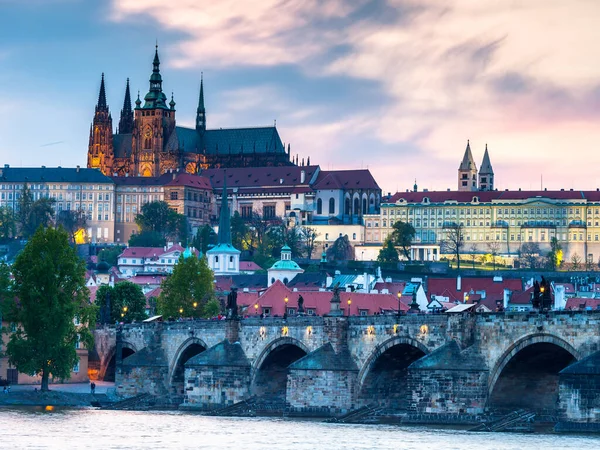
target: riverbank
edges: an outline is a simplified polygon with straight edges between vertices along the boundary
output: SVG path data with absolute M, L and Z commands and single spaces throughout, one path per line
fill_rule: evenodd
M 72 407 L 76 408 L 110 404 L 119 400 L 114 393 L 114 383 L 97 382 L 95 395 L 90 393 L 90 387 L 89 383 L 78 383 L 50 384 L 48 392 L 42 392 L 39 385 L 12 385 L 9 393 L 0 393 L 0 406 L 55 406 Z

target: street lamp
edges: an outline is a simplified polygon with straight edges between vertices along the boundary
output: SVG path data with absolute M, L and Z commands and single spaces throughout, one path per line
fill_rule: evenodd
M 401 307 L 400 309 L 401 299 L 402 294 L 399 290 L 397 294 L 398 302 L 398 310 L 397 312 L 398 318 L 401 314 Z
M 193 302 L 193 308 L 196 309 L 198 305 L 198 303 L 197 302 Z
M 258 307 L 259 307 L 257 303 L 254 305 L 255 313 L 256 316 L 258 313 Z
M 351 299 L 348 299 L 347 303 L 348 305 L 348 317 L 350 317 L 350 309 L 352 301 Z
M 127 313 L 128 309 L 128 307 L 126 306 L 123 307 L 123 312 L 126 313 Z
M 181 307 L 180 306 L 179 311 L 180 315 L 184 314 L 183 313 L 183 308 Z
M 284 299 L 285 306 L 285 310 L 284 312 L 287 316 L 287 305 L 289 300 L 287 296 Z

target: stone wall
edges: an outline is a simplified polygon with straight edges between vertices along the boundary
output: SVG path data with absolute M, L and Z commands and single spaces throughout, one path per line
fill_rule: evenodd
M 194 366 L 185 368 L 185 376 L 186 384 L 183 408 L 212 409 L 225 407 L 239 402 L 249 397 L 250 377 L 250 367 L 225 367 L 203 366 Z
M 131 397 L 143 394 L 150 394 L 159 397 L 166 397 L 169 395 L 168 388 L 168 372 L 166 367 L 162 366 L 153 367 L 151 366 L 122 366 L 117 368 L 116 381 L 115 385 L 117 394 L 124 397 Z
M 356 372 L 323 370 L 301 370 L 291 369 L 288 378 L 286 400 L 290 415 L 317 416 L 326 416 L 343 414 L 355 408 Z

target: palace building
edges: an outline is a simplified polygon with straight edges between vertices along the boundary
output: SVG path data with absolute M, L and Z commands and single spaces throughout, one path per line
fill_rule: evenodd
M 286 151 L 275 126 L 231 129 L 207 129 L 207 122 L 202 78 L 194 128 L 179 127 L 176 123 L 176 104 L 172 95 L 169 103 L 163 91 L 159 55 L 156 47 L 149 89 L 142 102 L 139 95 L 132 110 L 129 79 L 126 84 L 124 102 L 117 129 L 113 132 L 112 118 L 106 99 L 104 73 L 102 76 L 98 100 L 90 130 L 87 167 L 100 169 L 106 176 L 133 176 L 156 177 L 170 171 L 183 171 L 196 174 L 200 169 L 231 167 L 292 166 L 289 144 Z

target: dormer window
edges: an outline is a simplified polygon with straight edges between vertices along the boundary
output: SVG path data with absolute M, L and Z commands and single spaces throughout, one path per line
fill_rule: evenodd
M 429 198 L 428 197 L 424 197 L 423 199 L 423 203 L 425 204 L 429 204 L 430 202 Z
M 478 203 L 479 201 L 478 197 L 476 196 L 475 195 L 472 199 L 473 204 L 474 203 Z

